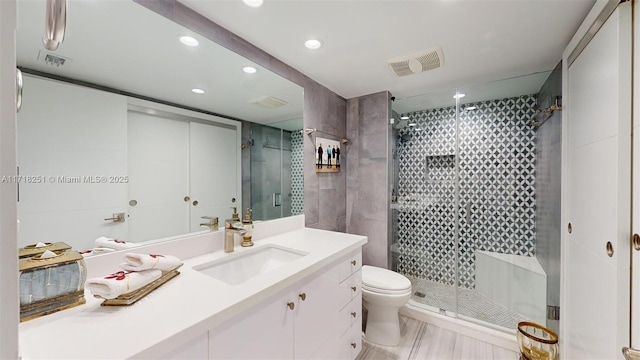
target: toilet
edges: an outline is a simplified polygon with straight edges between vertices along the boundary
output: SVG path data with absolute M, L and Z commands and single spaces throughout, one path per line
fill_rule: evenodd
M 399 316 L 398 313 L 400 308 L 408 302 L 412 293 L 412 288 L 410 280 L 402 275 L 387 269 L 372 266 L 362 265 L 362 289 L 363 305 L 367 312 L 367 316 L 365 332 L 365 339 L 376 344 L 387 346 L 397 346 L 401 340 Z

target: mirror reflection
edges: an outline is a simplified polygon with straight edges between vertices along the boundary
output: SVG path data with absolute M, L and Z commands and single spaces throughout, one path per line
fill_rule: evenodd
M 254 220 L 265 220 L 302 213 L 302 88 L 226 49 L 130 1 L 70 1 L 65 40 L 55 52 L 41 46 L 44 29 L 45 1 L 18 1 L 17 62 L 24 74 L 23 108 L 18 115 L 19 221 L 18 243 L 20 247 L 33 243 L 63 241 L 77 249 L 95 248 L 95 239 L 103 237 L 129 242 L 118 247 L 169 238 L 196 231 L 206 231 L 216 217 L 221 225 L 236 206 L 240 214 L 252 207 Z M 186 44 L 180 39 L 185 36 L 192 37 Z

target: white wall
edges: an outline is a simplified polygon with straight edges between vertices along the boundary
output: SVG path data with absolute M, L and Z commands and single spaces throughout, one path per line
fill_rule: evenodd
M 18 327 L 19 317 L 18 294 L 18 273 L 16 234 L 16 185 L 9 183 L 0 183 L 0 287 L 2 296 L 0 296 L 0 359 L 14 359 L 18 357 Z M 11 176 L 16 174 L 16 144 L 15 71 L 16 64 L 15 45 L 16 13 L 16 3 L 12 0 L 1 0 L 0 5 L 0 176 Z
M 50 242 L 63 241 L 77 249 L 92 248 L 96 238 L 102 236 L 126 239 L 127 230 L 126 223 L 112 223 L 103 219 L 112 217 L 113 213 L 126 212 L 128 183 L 86 183 L 83 177 L 108 176 L 126 176 L 128 171 L 127 164 L 127 98 L 123 96 L 51 80 L 25 76 L 23 108 L 18 115 L 18 164 L 21 175 L 43 176 L 40 183 L 21 183 L 19 191 L 18 216 L 21 223 L 18 239 L 19 246 L 46 241 Z M 80 178 L 81 183 L 65 183 L 60 177 Z

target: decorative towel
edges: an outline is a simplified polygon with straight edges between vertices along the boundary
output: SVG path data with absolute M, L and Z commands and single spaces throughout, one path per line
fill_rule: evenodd
M 85 288 L 89 290 L 94 295 L 96 295 L 106 299 L 112 299 L 124 294 L 134 291 L 156 280 L 162 276 L 162 271 L 154 269 L 137 272 L 120 271 L 107 276 L 88 279 L 85 284 Z
M 138 246 L 136 244 L 127 242 L 122 240 L 115 239 L 104 237 L 100 237 L 95 240 L 95 248 L 102 247 L 109 248 L 117 250 L 123 250 Z
M 126 263 L 120 265 L 121 268 L 128 271 L 140 271 L 150 269 L 158 269 L 164 271 L 169 271 L 183 264 L 181 260 L 174 256 L 167 255 L 141 254 L 129 253 L 124 255 L 124 259 Z

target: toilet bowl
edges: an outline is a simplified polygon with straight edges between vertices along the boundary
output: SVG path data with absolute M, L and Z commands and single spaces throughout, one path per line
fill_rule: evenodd
M 364 265 L 362 268 L 362 289 L 363 305 L 367 312 L 367 317 L 365 331 L 365 339 L 374 343 L 387 346 L 397 346 L 401 340 L 400 331 L 400 326 L 398 310 L 408 302 L 411 296 L 412 290 L 411 281 L 402 275 L 386 269 Z

